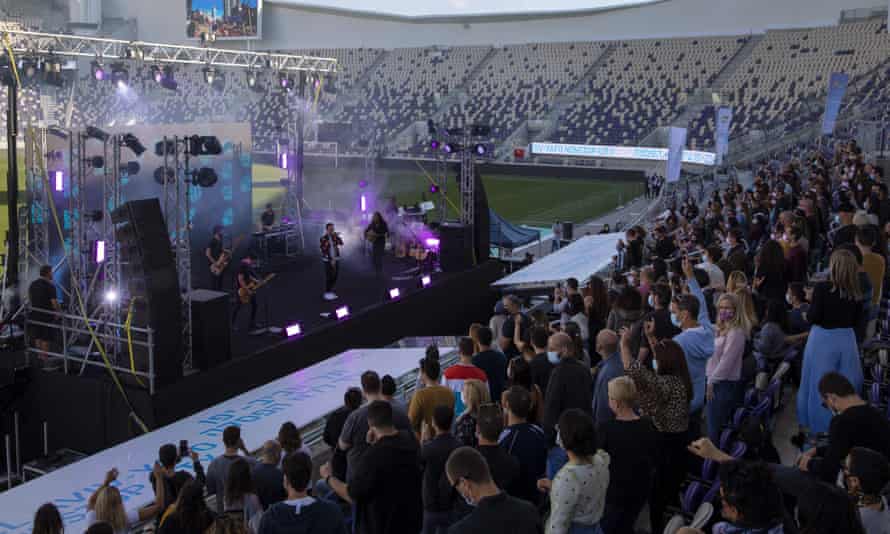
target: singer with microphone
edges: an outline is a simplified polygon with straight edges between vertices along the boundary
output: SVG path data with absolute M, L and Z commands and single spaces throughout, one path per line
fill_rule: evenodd
M 325 227 L 325 232 L 320 241 L 320 246 L 322 259 L 325 269 L 325 290 L 323 298 L 329 301 L 335 300 L 339 297 L 333 291 L 337 280 L 339 268 L 339 263 L 343 241 L 339 234 L 334 231 L 334 224 L 329 222 Z

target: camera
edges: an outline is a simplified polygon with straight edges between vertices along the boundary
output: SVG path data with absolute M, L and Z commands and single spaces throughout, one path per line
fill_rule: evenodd
M 179 445 L 179 456 L 183 458 L 188 457 L 190 453 L 189 449 L 188 440 L 180 440 Z

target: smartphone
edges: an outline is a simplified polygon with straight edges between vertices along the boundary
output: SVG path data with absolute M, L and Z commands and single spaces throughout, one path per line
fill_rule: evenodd
M 188 457 L 189 455 L 189 449 L 188 440 L 180 440 L 179 445 L 179 456 L 183 458 Z

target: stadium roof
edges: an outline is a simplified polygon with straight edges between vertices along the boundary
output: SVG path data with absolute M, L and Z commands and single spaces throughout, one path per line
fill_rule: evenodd
M 479 18 L 493 19 L 507 17 L 532 17 L 573 15 L 659 3 L 668 0 L 378 0 L 371 5 L 358 3 L 354 0 L 268 0 L 276 4 L 325 11 L 358 14 L 375 17 L 422 21 L 437 21 L 445 19 L 456 19 Z

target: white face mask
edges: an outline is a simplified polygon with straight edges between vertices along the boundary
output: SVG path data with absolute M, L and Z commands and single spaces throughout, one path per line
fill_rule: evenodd
M 655 304 L 654 299 L 652 294 L 650 294 L 647 299 L 647 302 L 650 307 L 654 308 L 655 306 Z
M 555 351 L 548 351 L 547 354 L 548 361 L 553 365 L 555 365 L 559 363 L 559 354 Z
M 786 294 L 785 298 L 787 303 L 790 305 L 792 304 L 792 299 L 790 295 L 788 294 Z
M 652 362 L 653 371 L 657 373 L 658 369 L 658 363 L 656 359 L 654 358 L 653 357 Z

